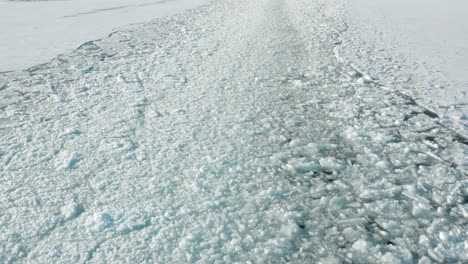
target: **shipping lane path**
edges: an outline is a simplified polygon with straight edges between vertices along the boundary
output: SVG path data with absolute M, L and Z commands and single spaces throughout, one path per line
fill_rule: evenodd
M 340 57 L 341 36 L 348 28 L 338 1 L 272 0 L 221 0 L 183 14 L 157 20 L 134 29 L 116 32 L 106 39 L 86 43 L 74 52 L 25 71 L 0 75 L 0 262 L 69 263 L 194 263 L 352 263 L 452 263 L 467 261 L 468 182 L 466 172 L 467 139 L 440 121 L 437 114 L 421 106 L 413 99 L 376 82 L 362 70 Z

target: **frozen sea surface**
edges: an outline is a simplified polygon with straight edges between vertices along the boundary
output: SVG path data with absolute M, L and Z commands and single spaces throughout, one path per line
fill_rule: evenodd
M 116 29 L 135 23 L 147 22 L 155 18 L 174 14 L 200 5 L 209 2 L 204 0 L 92 0 L 16 1 L 0 0 L 0 71 L 22 70 L 39 64 L 47 62 L 61 54 L 70 52 L 86 41 L 105 37 Z
M 468 216 L 467 142 L 466 131 L 398 86 L 375 77 L 372 65 L 352 60 L 350 47 L 356 47 L 349 35 L 353 23 L 346 15 L 349 10 L 342 0 L 258 0 L 226 0 L 113 33 L 110 37 L 85 43 L 73 52 L 59 56 L 51 62 L 21 71 L 0 74 L 0 262 L 7 263 L 317 263 L 468 263 Z M 391 72 L 397 80 L 405 73 Z M 375 47 L 362 45 L 362 49 L 373 51 Z
M 468 22 L 465 11 L 468 7 L 468 2 L 461 0 L 442 1 L 436 0 L 415 0 L 409 1 L 401 0 L 389 1 L 355 0 L 345 4 L 348 29 L 344 37 L 348 40 L 344 44 L 342 56 L 348 60 L 367 69 L 372 75 L 380 81 L 416 98 L 427 106 L 442 114 L 453 123 L 465 130 L 468 126 Z

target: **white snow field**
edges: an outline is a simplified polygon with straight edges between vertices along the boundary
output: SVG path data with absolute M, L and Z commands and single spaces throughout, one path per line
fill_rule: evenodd
M 0 74 L 0 263 L 422 263 L 468 263 L 468 144 L 466 129 L 425 105 L 403 88 L 372 75 L 375 65 L 353 61 L 351 48 L 356 48 L 349 32 L 358 21 L 348 16 L 350 9 L 343 0 L 215 0 L 209 5 L 116 32 L 107 38 L 87 42 L 73 52 L 59 56 L 51 62 L 21 71 Z M 406 72 L 388 72 L 397 79 L 405 77 Z
M 466 13 L 468 9 L 468 1 L 460 0 L 441 1 L 437 0 L 396 0 L 390 1 L 360 0 L 346 1 L 346 15 L 349 28 L 344 37 L 348 40 L 343 47 L 343 57 L 369 70 L 373 77 L 413 96 L 426 105 L 443 114 L 455 124 L 467 128 L 468 124 L 468 24 Z
M 205 0 L 40 0 L 36 1 L 20 0 L 0 0 L 0 72 L 19 70 L 49 61 L 60 54 L 71 52 L 84 42 L 105 37 L 114 30 L 134 23 L 147 22 L 157 17 L 167 16 L 209 2 Z

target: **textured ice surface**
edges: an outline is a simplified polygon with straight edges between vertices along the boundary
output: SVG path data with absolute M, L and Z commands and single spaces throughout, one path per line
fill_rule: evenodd
M 441 120 L 438 114 L 422 106 L 414 99 L 376 81 L 368 72 L 340 57 L 344 48 L 346 24 L 339 1 L 228 0 L 116 33 L 104 40 L 87 42 L 74 52 L 25 71 L 0 75 L 0 176 L 0 262 L 59 263 L 77 262 L 231 263 L 455 263 L 468 261 L 467 226 L 468 208 L 467 139 Z

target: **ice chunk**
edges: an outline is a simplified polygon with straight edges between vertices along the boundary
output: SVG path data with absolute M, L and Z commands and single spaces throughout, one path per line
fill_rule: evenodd
M 321 158 L 319 161 L 320 164 L 324 169 L 331 170 L 341 171 L 345 169 L 346 167 L 346 165 L 342 162 L 332 157 L 327 157 L 329 158 Z
M 84 208 L 81 204 L 75 203 L 74 202 L 69 204 L 68 204 L 62 208 L 61 213 L 62 211 L 62 216 L 63 216 L 65 220 L 69 220 L 73 219 L 77 217 L 84 212 Z
M 101 212 L 96 212 L 88 217 L 86 221 L 86 225 L 88 229 L 94 232 L 101 232 L 111 228 L 114 227 L 114 219 L 109 213 Z
M 332 211 L 336 211 L 340 210 L 346 206 L 346 199 L 342 197 L 334 197 L 330 200 L 329 205 L 329 210 Z
M 342 262 L 342 261 L 339 257 L 335 256 L 328 256 L 324 258 L 321 261 L 321 263 L 326 264 L 341 264 Z
M 353 242 L 360 238 L 361 232 L 356 230 L 356 229 L 352 227 L 348 227 L 343 230 L 343 235 L 346 240 L 350 242 Z

